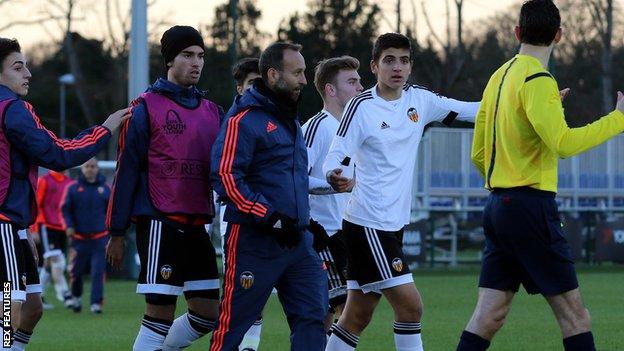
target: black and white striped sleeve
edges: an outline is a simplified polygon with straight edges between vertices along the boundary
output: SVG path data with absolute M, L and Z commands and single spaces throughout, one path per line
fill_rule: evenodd
M 306 122 L 302 128 L 302 132 L 304 133 L 304 139 L 308 154 L 308 170 L 317 162 L 319 157 L 321 157 L 324 144 L 326 142 L 322 127 L 322 122 L 329 116 L 323 112 L 319 112 L 319 113 Z
M 330 171 L 339 168 L 343 169 L 352 164 L 355 152 L 359 149 L 364 140 L 365 136 L 364 131 L 366 130 L 362 124 L 366 119 L 361 116 L 363 109 L 359 108 L 364 100 L 372 99 L 369 91 L 356 96 L 348 103 L 343 114 L 337 133 L 334 137 L 323 165 L 323 171 L 325 175 Z

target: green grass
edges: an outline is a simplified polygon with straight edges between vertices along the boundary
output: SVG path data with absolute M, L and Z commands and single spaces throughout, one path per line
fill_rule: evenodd
M 143 312 L 144 305 L 142 297 L 134 293 L 135 283 L 127 281 L 110 281 L 105 288 L 106 303 L 103 315 L 92 315 L 88 310 L 88 299 L 82 313 L 76 314 L 63 308 L 55 300 L 56 308 L 45 312 L 31 340 L 28 350 L 130 350 Z M 429 270 L 415 273 L 415 281 L 423 296 L 425 304 L 425 316 L 423 320 L 423 335 L 426 351 L 443 351 L 454 350 L 460 333 L 472 312 L 476 297 L 477 272 L 473 269 L 459 271 Z M 594 332 L 598 351 L 624 350 L 622 331 L 624 324 L 624 267 L 594 267 L 580 269 L 579 277 L 585 302 L 592 314 Z M 491 350 L 562 350 L 558 328 L 549 307 L 542 298 L 521 292 L 516 298 L 506 325 L 493 342 Z M 383 300 L 378 308 L 371 324 L 362 336 L 358 350 L 380 351 L 394 350 L 392 331 L 393 314 L 388 304 Z M 288 329 L 277 297 L 271 297 L 265 312 L 261 349 L 274 351 L 289 350 Z M 188 350 L 208 350 L 209 339 L 205 337 Z M 184 312 L 184 306 L 179 304 L 178 313 Z M 89 295 L 87 290 L 83 299 Z

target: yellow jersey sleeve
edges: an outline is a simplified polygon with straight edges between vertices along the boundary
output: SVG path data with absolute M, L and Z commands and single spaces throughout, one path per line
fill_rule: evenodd
M 529 121 L 540 138 L 551 151 L 564 158 L 576 155 L 600 144 L 614 136 L 624 131 L 624 114 L 617 110 L 584 127 L 570 128 L 566 123 L 557 84 L 555 80 L 547 76 L 541 76 L 534 79 L 528 80 L 523 86 L 520 92 L 520 99 Z

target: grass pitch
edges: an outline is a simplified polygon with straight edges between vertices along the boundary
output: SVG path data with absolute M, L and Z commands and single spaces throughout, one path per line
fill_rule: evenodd
M 77 314 L 65 309 L 56 300 L 54 309 L 45 311 L 27 349 L 32 351 L 67 350 L 130 350 L 143 313 L 144 303 L 142 297 L 134 293 L 135 283 L 130 281 L 109 281 L 105 287 L 106 302 L 103 315 L 94 315 L 89 312 L 89 288 L 87 284 L 83 298 L 83 312 Z M 454 351 L 460 333 L 468 320 L 476 302 L 478 271 L 474 269 L 459 271 L 418 271 L 415 275 L 415 281 L 424 299 L 425 313 L 423 320 L 423 338 L 426 351 Z M 597 349 L 601 351 L 624 351 L 624 341 L 622 329 L 624 325 L 624 267 L 593 267 L 579 270 L 579 278 L 585 302 L 591 312 Z M 560 334 L 549 307 L 541 296 L 528 296 L 522 289 L 515 299 L 513 307 L 505 326 L 495 338 L 490 349 L 514 351 L 521 350 L 562 350 Z M 362 336 L 357 350 L 379 351 L 394 350 L 392 328 L 393 314 L 389 305 L 383 300 L 377 309 L 372 322 Z M 277 297 L 272 296 L 265 310 L 260 350 L 275 351 L 289 350 L 289 331 Z M 205 337 L 187 350 L 209 350 L 209 338 Z M 183 303 L 179 303 L 178 315 L 185 310 Z M 46 296 L 53 299 L 51 290 Z

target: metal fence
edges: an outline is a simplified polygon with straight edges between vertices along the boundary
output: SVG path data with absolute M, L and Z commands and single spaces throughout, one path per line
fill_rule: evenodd
M 483 238 L 480 218 L 488 192 L 484 188 L 484 180 L 471 163 L 470 157 L 473 129 L 430 128 L 425 134 L 419 148 L 413 181 L 412 224 L 427 222 L 427 226 L 419 225 L 415 227 L 429 228 L 419 241 L 421 245 L 427 242 L 419 251 L 427 251 L 427 257 L 420 256 L 417 261 L 455 265 L 460 261 L 479 262 Z M 580 155 L 559 161 L 558 181 L 559 185 L 557 200 L 561 214 L 570 223 L 576 237 L 568 239 L 575 242 L 578 258 L 592 263 L 596 257 L 596 247 L 601 245 L 602 233 L 595 233 L 598 229 L 619 233 L 619 229 L 609 228 L 610 223 L 618 223 L 618 216 L 624 212 L 624 134 Z M 466 246 L 466 242 L 471 243 L 474 255 L 462 258 L 461 249 Z M 616 242 L 619 236 L 611 234 Z

